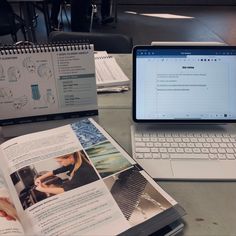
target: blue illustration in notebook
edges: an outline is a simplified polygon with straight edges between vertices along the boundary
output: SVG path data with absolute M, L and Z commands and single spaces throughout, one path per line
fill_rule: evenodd
M 41 96 L 40 93 L 38 84 L 35 84 L 31 85 L 32 99 L 35 100 L 39 100 Z

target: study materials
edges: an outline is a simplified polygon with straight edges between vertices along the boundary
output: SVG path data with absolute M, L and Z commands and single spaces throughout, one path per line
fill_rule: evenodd
M 81 44 L 58 44 L 52 45 L 48 45 L 32 45 L 1 48 L 0 53 L 0 125 L 4 126 L 8 125 L 70 118 L 83 116 L 98 115 L 97 100 L 94 55 L 93 45 Z
M 120 91 L 124 91 L 128 89 L 130 84 L 130 80 L 129 79 L 122 70 L 118 64 L 113 56 L 109 55 L 108 55 L 106 51 L 98 51 L 94 53 L 95 61 L 96 75 L 96 79 L 98 90 L 98 92 L 111 91 L 116 89 L 114 88 L 119 88 Z
M 2 174 L 0 185 L 0 208 L 4 217 L 0 217 L 0 235 L 44 235 L 48 236 L 61 235 L 148 235 L 159 230 L 168 225 L 168 231 L 173 233 L 182 229 L 182 222 L 176 223 L 185 213 L 182 207 L 157 184 L 108 134 L 104 129 L 91 119 L 83 119 L 75 123 L 45 131 L 30 134 L 11 139 L 0 145 L 1 170 Z
M 132 149 L 134 158 L 153 178 L 172 179 L 183 179 L 236 180 L 236 128 L 233 124 L 236 120 L 236 47 L 225 46 L 140 46 L 134 49 L 133 54 L 133 120 L 137 123 L 132 128 Z

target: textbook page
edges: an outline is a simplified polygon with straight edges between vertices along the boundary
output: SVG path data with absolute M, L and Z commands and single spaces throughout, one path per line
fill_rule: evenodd
M 9 236 L 22 236 L 24 235 L 24 231 L 20 222 L 19 216 L 17 214 L 16 208 L 12 202 L 11 197 L 7 188 L 1 172 L 0 173 L 0 235 Z
M 4 154 L 4 176 L 6 180 L 18 212 L 21 216 L 21 222 L 25 229 L 26 234 L 54 236 L 55 235 L 102 235 L 106 234 L 113 235 L 119 234 L 132 228 L 176 206 L 177 202 L 163 190 L 142 170 L 137 166 L 135 161 L 92 119 L 83 119 L 73 124 L 50 130 L 31 134 L 12 139 L 2 144 L 1 148 Z M 160 225 L 157 230 L 164 225 Z
M 98 89 L 101 88 L 111 87 L 116 86 L 122 86 L 122 85 L 127 87 L 131 84 L 129 79 L 122 70 L 118 64 L 113 56 L 109 56 L 106 51 L 98 51 L 94 53 L 95 60 L 96 80 L 97 85 Z

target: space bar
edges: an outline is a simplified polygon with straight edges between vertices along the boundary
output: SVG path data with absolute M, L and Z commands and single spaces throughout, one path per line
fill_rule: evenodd
M 201 159 L 205 160 L 209 159 L 209 158 L 208 154 L 197 154 L 193 153 L 189 154 L 183 153 L 181 154 L 172 154 L 170 155 L 170 159 L 191 159 L 189 160 L 194 159 Z

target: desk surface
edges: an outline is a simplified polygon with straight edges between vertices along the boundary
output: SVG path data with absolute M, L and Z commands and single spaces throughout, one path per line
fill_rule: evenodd
M 187 215 L 183 217 L 185 224 L 185 230 L 179 235 L 198 236 L 204 236 L 215 235 L 220 236 L 225 235 L 236 235 L 236 213 L 236 182 L 214 182 L 178 181 L 159 181 L 158 184 L 172 196 L 177 201 L 183 206 L 186 211 Z M 121 94 L 113 94 L 99 95 L 99 122 L 128 153 L 131 154 L 131 146 L 130 125 L 132 124 L 131 109 L 131 91 Z M 131 78 L 131 55 L 117 55 L 115 57 L 127 76 Z
M 236 182 L 210 182 L 173 181 L 159 181 L 158 184 L 183 206 L 186 211 L 187 215 L 183 217 L 185 224 L 185 230 L 179 235 L 188 236 L 211 236 L 215 235 L 220 236 L 236 236 L 236 200 Z M 98 121 L 129 154 L 131 154 L 131 148 L 130 125 L 132 124 L 131 113 L 131 91 L 118 94 L 103 94 L 98 96 L 99 112 Z M 131 55 L 115 55 L 118 62 L 126 74 L 131 77 Z

